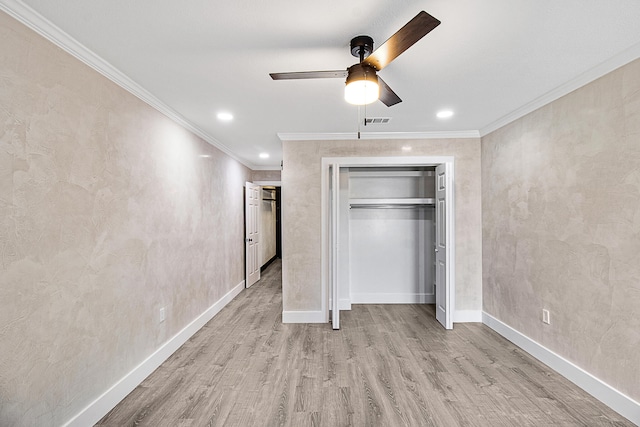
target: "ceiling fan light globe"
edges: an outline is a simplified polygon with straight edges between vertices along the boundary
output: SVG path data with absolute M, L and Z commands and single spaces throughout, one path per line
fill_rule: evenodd
M 372 103 L 379 99 L 379 86 L 376 81 L 368 80 L 357 80 L 348 83 L 345 87 L 345 100 L 349 103 L 355 105 L 364 105 Z

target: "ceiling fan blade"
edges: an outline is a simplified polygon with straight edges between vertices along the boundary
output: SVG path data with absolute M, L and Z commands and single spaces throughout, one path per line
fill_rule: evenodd
M 440 24 L 440 21 L 424 11 L 422 11 L 411 20 L 380 46 L 369 56 L 364 59 L 363 63 L 373 66 L 378 71 L 384 68 L 392 61 Z
M 403 102 L 396 93 L 378 76 L 379 91 L 379 100 L 384 103 L 388 107 L 390 107 L 401 102 Z
M 318 71 L 296 72 L 274 73 L 270 73 L 271 78 L 274 80 L 283 80 L 306 79 L 329 78 L 346 78 L 347 74 L 347 70 L 334 70 L 332 71 Z

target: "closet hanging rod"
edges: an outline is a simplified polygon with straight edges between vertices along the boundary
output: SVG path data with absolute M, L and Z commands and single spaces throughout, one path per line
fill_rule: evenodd
M 433 208 L 436 206 L 433 204 L 351 204 L 350 207 L 352 209 L 416 209 L 429 208 Z

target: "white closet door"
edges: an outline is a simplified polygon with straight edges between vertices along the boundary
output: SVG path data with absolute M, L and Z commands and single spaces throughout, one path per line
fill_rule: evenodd
M 330 283 L 331 303 L 331 320 L 333 329 L 338 330 L 340 325 L 339 312 L 339 300 L 338 259 L 339 254 L 338 247 L 339 213 L 339 167 L 336 163 L 330 166 L 329 198 L 330 202 L 330 211 L 329 215 L 330 221 L 330 239 L 329 243 L 330 259 L 330 275 L 329 279 Z
M 453 327 L 450 303 L 451 300 L 447 280 L 448 247 L 449 241 L 446 222 L 447 218 L 447 203 L 446 198 L 449 182 L 447 178 L 446 168 L 446 164 L 442 164 L 436 167 L 436 249 L 436 319 L 447 329 L 452 329 Z

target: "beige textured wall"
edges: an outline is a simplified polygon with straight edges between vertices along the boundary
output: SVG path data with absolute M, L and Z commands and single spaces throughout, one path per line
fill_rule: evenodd
M 0 12 L 0 226 L 0 426 L 60 426 L 89 404 L 231 289 L 243 280 L 243 183 L 251 177 L 248 169 L 188 132 L 119 87 Z M 159 307 L 166 306 L 166 322 L 159 324 Z
M 261 181 L 281 181 L 281 170 L 252 170 L 252 182 Z
M 283 141 L 284 168 L 282 172 L 283 276 L 283 310 L 288 311 L 317 311 L 321 308 L 321 157 L 378 156 L 407 156 L 401 146 L 410 145 L 414 156 L 455 156 L 456 246 L 456 310 L 481 310 L 482 257 L 480 159 L 480 139 L 435 139 L 430 140 L 361 140 L 337 141 Z
M 640 59 L 482 138 L 483 272 L 483 302 L 485 311 L 567 359 L 636 400 L 640 400 L 640 204 Z M 545 325 L 540 321 L 543 307 L 551 311 L 551 325 Z

